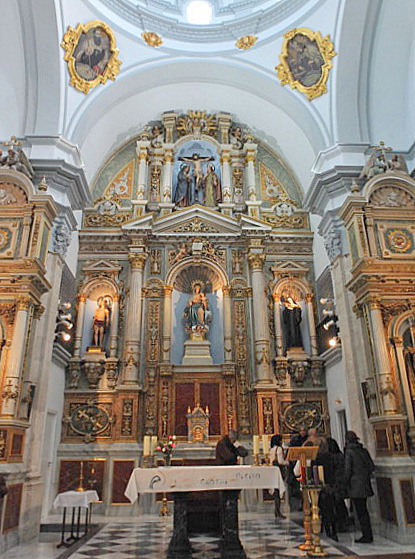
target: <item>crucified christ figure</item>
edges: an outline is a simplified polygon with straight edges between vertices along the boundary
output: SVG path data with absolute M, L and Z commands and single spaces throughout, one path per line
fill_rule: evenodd
M 193 199 L 189 200 L 189 205 L 193 204 L 196 201 L 202 201 L 198 199 L 199 195 L 199 191 L 202 187 L 204 174 L 203 176 L 202 162 L 214 161 L 214 157 L 202 157 L 197 153 L 193 153 L 192 157 L 179 157 L 178 160 L 188 162 L 193 164 L 194 188 L 194 195 Z

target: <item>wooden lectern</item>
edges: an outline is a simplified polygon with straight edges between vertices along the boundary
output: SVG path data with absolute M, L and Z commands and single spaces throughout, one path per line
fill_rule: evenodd
M 303 446 L 299 447 L 290 447 L 287 456 L 287 460 L 292 461 L 299 461 L 302 481 L 300 482 L 304 487 L 305 481 L 305 471 L 307 464 L 307 460 L 315 460 L 319 450 L 319 446 Z M 305 543 L 299 545 L 298 548 L 304 551 L 309 551 L 313 549 L 313 539 L 311 523 L 311 514 L 310 503 L 307 491 L 303 486 L 302 496 L 303 494 L 303 507 L 305 538 Z

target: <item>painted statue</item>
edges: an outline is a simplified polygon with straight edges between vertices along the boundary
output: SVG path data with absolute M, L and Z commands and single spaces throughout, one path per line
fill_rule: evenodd
M 95 312 L 93 320 L 93 345 L 99 347 L 103 347 L 104 337 L 106 329 L 110 322 L 110 314 L 105 300 L 102 298 L 98 303 L 98 307 Z
M 195 283 L 193 290 L 193 295 L 189 301 L 184 311 L 183 316 L 186 330 L 190 335 L 191 339 L 196 337 L 203 338 L 209 329 L 208 323 L 211 321 L 211 312 L 209 309 L 208 299 L 203 291 L 200 283 Z
M 192 190 L 192 177 L 190 167 L 190 165 L 186 164 L 182 164 L 179 172 L 177 176 L 177 182 L 175 191 L 173 201 L 177 206 L 181 207 L 185 207 L 191 204 L 191 201 L 193 197 Z
M 202 157 L 197 153 L 193 153 L 191 157 L 179 157 L 179 160 L 184 162 L 191 163 L 193 167 L 193 183 L 187 206 L 196 203 L 201 202 L 201 197 L 204 177 L 203 175 L 202 162 L 212 161 L 215 159 L 212 157 Z
M 215 207 L 221 200 L 221 190 L 220 181 L 218 176 L 215 171 L 215 167 L 212 163 L 208 163 L 207 172 L 204 178 L 204 202 L 206 206 L 211 207 Z
M 284 307 L 282 315 L 283 319 L 284 330 L 286 345 L 286 349 L 297 347 L 303 347 L 300 325 L 302 312 L 300 305 L 293 300 L 291 296 L 288 296 L 282 300 Z

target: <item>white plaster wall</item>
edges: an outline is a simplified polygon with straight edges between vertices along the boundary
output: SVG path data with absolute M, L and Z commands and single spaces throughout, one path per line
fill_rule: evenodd
M 317 229 L 319 224 L 321 220 L 320 216 L 310 214 L 310 223 L 311 229 L 314 233 L 313 244 L 313 261 L 315 277 L 317 279 L 330 263 L 324 244 L 324 238 L 318 234 Z
M 344 366 L 342 361 L 339 361 L 331 365 L 326 365 L 326 373 L 327 395 L 328 405 L 330 418 L 331 432 L 333 438 L 340 442 L 340 430 L 338 420 L 337 411 L 344 409 L 346 411 L 347 423 L 350 427 L 350 414 L 349 403 L 345 378 Z

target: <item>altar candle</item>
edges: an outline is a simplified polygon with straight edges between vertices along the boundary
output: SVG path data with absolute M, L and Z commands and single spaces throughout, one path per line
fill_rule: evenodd
M 262 437 L 263 451 L 264 455 L 268 455 L 268 454 L 270 450 L 270 442 L 268 436 L 269 435 L 263 434 Z
M 145 435 L 143 439 L 143 456 L 147 457 L 148 456 L 150 455 L 151 445 L 151 437 L 147 435 Z
M 259 435 L 254 435 L 253 438 L 253 454 L 255 455 L 259 455 L 260 447 L 260 440 Z
M 321 484 L 323 484 L 325 483 L 324 474 L 324 467 L 320 465 L 319 467 L 318 465 L 318 476 Z
M 151 455 L 153 455 L 155 454 L 155 450 L 157 446 L 158 441 L 158 437 L 156 436 L 152 436 L 151 439 Z

